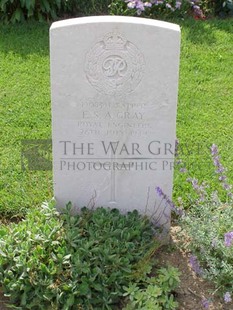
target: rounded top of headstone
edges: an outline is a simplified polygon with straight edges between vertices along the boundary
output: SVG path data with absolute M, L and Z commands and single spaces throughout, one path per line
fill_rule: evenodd
M 56 28 L 72 26 L 84 24 L 95 23 L 125 23 L 138 24 L 152 26 L 158 27 L 166 29 L 173 31 L 176 31 L 180 32 L 180 26 L 176 24 L 157 20 L 143 18 L 139 17 L 121 16 L 90 16 L 88 17 L 81 17 L 64 20 L 55 22 L 52 24 L 50 29 L 54 29 Z

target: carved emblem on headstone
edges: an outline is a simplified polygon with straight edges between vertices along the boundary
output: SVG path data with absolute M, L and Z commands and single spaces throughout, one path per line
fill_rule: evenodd
M 106 34 L 102 40 L 98 42 L 91 48 L 86 57 L 85 68 L 86 76 L 91 85 L 99 92 L 110 95 L 114 95 L 127 94 L 133 91 L 139 84 L 143 76 L 145 64 L 143 55 L 133 43 L 129 41 L 121 34 L 115 30 L 107 34 Z

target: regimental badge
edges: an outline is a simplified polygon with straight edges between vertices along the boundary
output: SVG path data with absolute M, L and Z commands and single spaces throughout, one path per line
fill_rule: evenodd
M 142 79 L 144 73 L 145 63 L 143 55 L 137 47 L 133 43 L 129 41 L 121 34 L 115 30 L 107 34 L 106 34 L 102 40 L 98 42 L 91 48 L 86 57 L 85 68 L 86 76 L 91 85 L 99 92 L 109 95 L 125 95 L 134 91 Z

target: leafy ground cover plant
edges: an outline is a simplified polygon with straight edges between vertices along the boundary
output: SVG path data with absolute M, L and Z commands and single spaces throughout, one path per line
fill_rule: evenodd
M 169 266 L 168 268 L 160 268 L 157 272 L 156 276 L 150 277 L 152 278 L 147 277 L 139 283 L 131 283 L 128 287 L 124 287 L 125 291 L 124 296 L 128 296 L 129 302 L 122 310 L 154 310 L 171 309 L 175 309 L 178 307 L 178 303 L 174 300 L 174 296 L 170 293 L 175 289 L 179 282 L 179 273 L 177 269 L 173 267 Z
M 71 206 L 69 205 L 65 213 L 60 216 L 52 204 L 44 204 L 42 208 L 31 210 L 24 221 L 0 229 L 0 281 L 6 294 L 14 304 L 14 309 L 78 309 L 120 309 L 125 291 L 123 287 L 130 287 L 130 283 L 135 281 L 139 282 L 147 277 L 152 267 L 152 256 L 160 245 L 153 237 L 154 232 L 150 223 L 147 219 L 141 217 L 136 211 L 130 212 L 126 215 L 121 215 L 117 209 L 112 210 L 101 208 L 94 210 L 82 209 L 80 215 L 72 216 L 70 212 Z M 156 285 L 165 304 L 175 305 L 171 296 L 171 290 L 177 279 L 176 275 L 167 277 L 164 270 L 160 270 L 159 281 Z M 147 288 L 145 282 L 140 284 L 144 296 L 147 290 L 151 291 L 152 279 Z M 171 289 L 165 290 L 168 280 Z
M 190 263 L 194 271 L 198 274 L 214 282 L 216 286 L 216 293 L 222 294 L 223 299 L 226 303 L 231 302 L 233 291 L 233 203 L 231 186 L 228 182 L 226 174 L 226 170 L 220 162 L 220 157 L 218 153 L 218 149 L 216 145 L 212 145 L 211 149 L 212 157 L 217 177 L 226 194 L 226 198 L 224 204 L 219 198 L 216 190 L 210 194 L 206 191 L 207 185 L 203 182 L 199 185 L 198 179 L 190 178 L 187 180 L 192 184 L 193 188 L 197 194 L 197 199 L 194 201 L 192 206 L 181 219 L 181 224 L 185 232 L 190 237 L 190 241 L 188 247 L 193 254 L 190 259 Z

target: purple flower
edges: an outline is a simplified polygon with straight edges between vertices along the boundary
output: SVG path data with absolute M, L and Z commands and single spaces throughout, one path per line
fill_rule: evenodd
M 229 192 L 231 188 L 231 186 L 227 183 L 227 179 L 226 175 L 223 174 L 226 170 L 220 162 L 220 158 L 218 154 L 218 149 L 216 145 L 214 143 L 211 147 L 211 152 L 213 160 L 214 166 L 216 166 L 217 169 L 216 169 L 215 173 L 219 174 L 219 176 L 218 178 L 221 183 L 223 188 L 228 192 L 228 196 L 231 197 L 232 197 L 232 194 L 230 193 Z
M 172 8 L 170 4 L 168 3 L 166 3 L 166 8 L 172 9 L 170 8 Z
M 226 180 L 226 176 L 224 175 L 223 175 L 219 177 L 219 181 L 225 181 Z
M 200 10 L 200 7 L 198 5 L 194 5 L 193 8 L 195 10 Z
M 220 174 L 224 172 L 225 170 L 225 169 L 220 163 L 218 167 L 218 168 L 215 172 L 218 174 Z
M 230 232 L 226 233 L 225 232 L 224 239 L 224 244 L 226 247 L 230 247 L 232 245 L 233 241 L 233 231 Z
M 224 299 L 225 303 L 228 303 L 232 301 L 231 294 L 228 292 L 227 291 L 224 295 Z
M 217 166 L 219 165 L 219 159 L 220 159 L 218 155 L 217 156 L 217 152 L 215 157 L 214 155 L 214 165 Z
M 209 309 L 210 303 L 210 301 L 206 299 L 203 299 L 202 301 L 202 305 L 205 309 Z
M 169 199 L 170 198 L 166 196 L 161 188 L 157 186 L 156 189 L 156 191 L 159 197 L 161 197 L 167 204 L 171 209 L 173 211 L 178 215 L 183 215 L 183 210 L 180 209 L 176 207 L 174 203 Z
M 180 168 L 180 172 L 182 173 L 186 173 L 187 171 L 187 169 L 185 168 Z
M 151 7 L 153 5 L 149 2 L 145 2 L 144 5 L 146 7 Z
M 175 140 L 175 148 L 177 148 L 179 144 L 179 139 L 177 137 Z
M 233 197 L 233 195 L 230 191 L 227 195 L 232 199 Z
M 128 2 L 127 7 L 130 8 L 135 8 L 135 4 L 136 6 L 135 1 L 131 1 L 133 2 Z
M 229 184 L 225 183 L 224 182 L 223 187 L 226 191 L 228 191 L 232 188 L 231 187 Z
M 141 11 L 145 10 L 144 9 L 144 3 L 141 1 L 136 1 L 136 8 Z
M 192 179 L 193 178 L 188 178 L 187 181 L 190 182 L 191 182 L 193 188 L 196 192 L 198 194 L 199 198 L 197 201 L 198 202 L 204 202 L 207 195 L 206 188 L 208 186 L 203 183 L 200 185 L 198 184 L 198 180 L 194 178 Z
M 199 275 L 202 274 L 202 270 L 198 261 L 197 257 L 194 255 L 193 254 L 190 258 L 190 264 L 194 272 Z
M 198 189 L 199 189 L 198 180 L 196 179 L 192 179 L 191 181 L 192 185 L 195 190 Z
M 180 9 L 182 3 L 180 1 L 176 1 L 176 4 L 175 5 L 176 9 Z
M 163 196 L 163 192 L 161 188 L 160 187 L 156 187 L 156 191 L 159 196 L 162 197 Z

